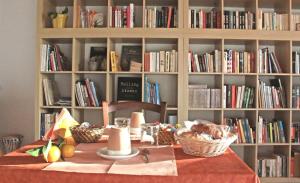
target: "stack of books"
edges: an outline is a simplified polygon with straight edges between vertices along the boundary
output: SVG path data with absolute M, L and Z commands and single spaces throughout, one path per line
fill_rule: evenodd
M 248 10 L 247 12 L 243 11 L 224 11 L 224 28 L 227 29 L 246 29 L 250 30 L 255 29 L 256 20 L 255 19 L 255 13 L 249 12 Z
M 293 73 L 298 74 L 300 74 L 300 53 L 296 51 L 295 51 L 293 52 L 292 53 L 292 61 L 293 69 Z
M 145 76 L 145 83 L 144 88 L 145 86 L 144 93 L 144 102 L 146 102 L 160 105 L 161 98 L 160 93 L 160 86 L 158 82 L 156 80 L 155 82 L 151 81 L 148 77 Z
M 176 28 L 177 26 L 177 8 L 175 7 L 170 6 L 168 7 L 149 7 L 145 9 L 145 27 L 150 28 Z
M 66 65 L 67 59 L 60 50 L 59 46 L 54 44 L 45 44 L 41 45 L 41 71 L 45 72 L 54 71 L 64 71 L 68 69 Z
M 225 118 L 223 122 L 224 122 L 224 124 L 229 126 L 230 128 L 238 134 L 238 138 L 235 143 L 239 144 L 240 143 L 255 143 L 255 127 L 254 130 L 250 127 L 249 120 L 246 118 Z
M 291 130 L 291 141 L 294 143 L 300 143 L 300 122 L 293 122 Z
M 144 71 L 147 72 L 177 72 L 178 70 L 177 66 L 178 64 L 178 53 L 176 50 L 172 50 L 170 51 L 166 51 L 150 52 L 146 52 L 144 55 Z
M 259 83 L 259 93 L 258 100 L 260 109 L 261 108 L 286 108 L 286 96 L 285 91 L 280 78 L 276 79 L 270 79 L 270 86 L 268 86 L 265 82 L 260 80 Z
M 234 85 L 224 85 L 223 90 L 223 107 L 226 108 L 252 108 L 254 104 L 255 92 L 255 88 L 244 86 L 246 85 L 239 86 L 232 84 Z
M 264 49 L 259 49 L 259 72 L 262 73 L 282 73 L 282 70 L 277 58 L 274 52 L 269 51 L 269 49 L 267 48 L 262 48 Z
M 42 139 L 45 135 L 45 133 L 49 131 L 52 126 L 53 126 L 55 122 L 55 118 L 58 113 L 41 113 L 41 117 L 40 132 L 40 138 Z
M 135 8 L 133 3 L 130 3 L 129 6 L 111 6 L 109 7 L 110 21 L 109 23 L 110 27 L 117 28 L 134 28 L 135 24 Z
M 199 28 L 203 29 L 208 28 L 221 28 L 221 13 L 219 10 L 218 12 L 216 8 L 214 8 L 210 11 L 206 12 L 205 10 L 189 9 L 188 20 L 189 21 L 188 24 L 190 28 Z
M 253 52 L 249 52 L 237 51 L 230 49 L 226 49 L 224 53 L 224 72 L 227 73 L 254 73 L 255 71 L 255 53 Z
M 221 101 L 220 103 L 221 97 L 221 89 L 213 89 L 207 88 L 207 85 L 189 85 L 189 107 L 192 108 L 220 108 L 221 106 Z
M 287 175 L 287 168 L 288 160 L 287 156 L 283 155 L 274 154 L 272 155 L 266 156 L 262 156 L 258 157 L 258 176 L 261 177 L 286 177 Z
M 295 108 L 300 108 L 300 86 L 294 86 L 292 90 L 292 107 Z
M 188 66 L 189 72 L 221 72 L 221 59 L 222 61 L 221 51 L 217 50 L 212 51 L 214 52 L 201 54 L 194 53 L 191 51 L 189 52 L 188 57 Z
M 77 81 L 75 87 L 75 92 L 77 104 L 81 107 L 98 107 L 100 106 L 99 103 L 94 82 L 87 78 L 83 81 Z
M 300 14 L 293 13 L 291 16 L 291 30 L 294 31 L 299 31 L 299 29 L 297 29 L 297 24 L 299 24 L 300 22 Z
M 287 14 L 282 14 L 274 12 L 262 12 L 262 10 L 259 10 L 258 15 L 258 29 L 260 30 L 264 30 L 281 31 L 288 30 L 289 28 L 289 15 Z
M 270 121 L 266 120 L 261 116 L 259 116 L 258 124 L 257 128 L 258 138 L 258 143 L 286 143 L 286 135 L 285 130 L 286 132 L 284 121 L 280 120 L 276 120 Z

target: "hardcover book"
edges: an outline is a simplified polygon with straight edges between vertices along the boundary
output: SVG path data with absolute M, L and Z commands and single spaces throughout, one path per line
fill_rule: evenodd
M 130 71 L 131 63 L 132 62 L 142 63 L 142 46 L 123 46 L 122 49 L 121 60 L 120 64 L 122 71 Z
M 107 48 L 105 47 L 91 47 L 90 54 L 90 61 L 93 61 L 98 62 L 98 63 L 100 67 L 100 71 L 105 71 L 106 69 L 106 62 Z
M 118 101 L 141 101 L 142 93 L 142 78 L 140 77 L 119 77 L 118 79 L 117 98 Z

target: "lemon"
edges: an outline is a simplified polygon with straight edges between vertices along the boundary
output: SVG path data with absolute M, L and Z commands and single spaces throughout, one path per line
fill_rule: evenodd
M 61 156 L 61 152 L 59 148 L 56 146 L 52 146 L 49 151 L 48 153 L 48 157 L 46 158 L 48 158 L 48 162 L 53 163 L 51 162 L 55 162 L 59 160 Z

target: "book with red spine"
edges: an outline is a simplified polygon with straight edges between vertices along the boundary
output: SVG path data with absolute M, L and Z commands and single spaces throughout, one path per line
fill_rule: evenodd
M 146 54 L 145 52 L 144 59 L 144 71 L 146 72 L 150 72 L 150 54 L 148 51 Z
M 58 65 L 58 69 L 59 71 L 63 71 L 63 68 L 61 59 L 60 50 L 58 46 L 56 45 L 55 44 L 55 49 L 56 57 Z
M 55 65 L 54 60 L 54 56 L 52 51 L 50 54 L 50 63 L 51 69 L 49 70 L 54 71 L 56 71 L 55 67 L 54 63 Z
M 95 100 L 93 96 L 93 94 L 91 88 L 90 82 L 89 79 L 85 79 L 85 83 L 87 88 L 88 96 L 89 96 L 90 104 L 95 107 L 96 105 Z
M 127 6 L 127 20 L 125 21 L 127 21 L 126 25 L 127 23 L 127 28 L 130 28 L 130 17 L 131 19 L 130 12 L 130 8 L 131 7 Z
M 167 24 L 167 28 L 170 28 L 171 27 L 171 23 L 172 11 L 172 7 L 168 7 L 168 16 L 167 21 L 168 19 Z

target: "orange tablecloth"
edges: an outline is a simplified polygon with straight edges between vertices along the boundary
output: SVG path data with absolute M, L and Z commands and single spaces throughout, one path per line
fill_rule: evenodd
M 251 169 L 230 149 L 222 156 L 211 158 L 200 158 L 187 155 L 183 153 L 182 149 L 178 146 L 174 147 L 176 161 L 178 172 L 178 176 L 141 176 L 129 175 L 107 174 L 92 174 L 74 173 L 50 171 L 43 171 L 42 169 L 48 165 L 41 157 L 35 158 L 23 153 L 30 148 L 38 147 L 43 142 L 37 142 L 33 145 L 30 145 L 23 147 L 15 152 L 9 154 L 3 157 L 0 157 L 0 183 L 42 183 L 58 182 L 71 183 L 120 183 L 118 182 L 127 183 L 193 183 L 197 182 L 206 183 L 259 183 L 259 179 Z

